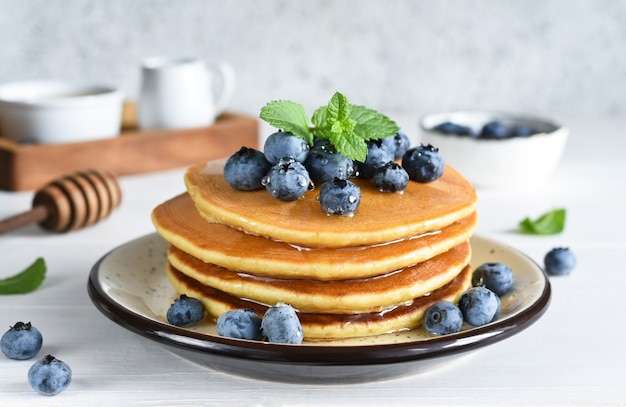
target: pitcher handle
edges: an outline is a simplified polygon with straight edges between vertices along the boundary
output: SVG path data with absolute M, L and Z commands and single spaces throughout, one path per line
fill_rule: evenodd
M 234 92 L 236 79 L 235 73 L 231 65 L 225 62 L 219 62 L 213 69 L 217 74 L 218 86 L 213 89 L 213 95 L 215 99 L 215 116 L 217 117 L 226 110 L 228 104 L 232 98 Z

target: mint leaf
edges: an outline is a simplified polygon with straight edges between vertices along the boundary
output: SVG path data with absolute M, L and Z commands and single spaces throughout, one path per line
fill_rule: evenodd
M 395 135 L 399 130 L 398 125 L 393 121 L 387 117 L 371 109 L 362 106 L 354 105 L 350 105 L 350 118 L 354 120 L 358 124 L 355 127 L 354 132 L 361 138 L 365 140 L 376 140 Z
M 350 110 L 350 106 L 346 97 L 340 93 L 336 92 L 331 99 L 327 107 L 326 123 L 331 125 L 335 122 L 345 120 L 348 116 Z
M 353 120 L 349 119 L 335 122 L 331 128 L 329 140 L 338 152 L 339 152 L 345 156 L 361 162 L 365 161 L 368 151 L 365 141 L 354 134 L 354 128 L 356 124 Z
M 261 109 L 260 118 L 275 127 L 291 133 L 303 139 L 312 146 L 313 140 L 313 136 L 309 129 L 310 123 L 309 119 L 302 105 L 289 101 L 280 100 L 278 101 L 273 101 L 267 104 Z
M 33 291 L 38 288 L 45 278 L 46 270 L 46 265 L 43 258 L 39 258 L 25 270 L 11 277 L 4 279 L 0 279 L 0 294 L 24 294 Z
M 532 220 L 528 217 L 522 220 L 519 225 L 521 231 L 524 233 L 539 235 L 551 235 L 560 233 L 564 230 L 566 217 L 566 210 L 562 208 L 558 208 L 547 212 L 541 215 L 538 219 Z

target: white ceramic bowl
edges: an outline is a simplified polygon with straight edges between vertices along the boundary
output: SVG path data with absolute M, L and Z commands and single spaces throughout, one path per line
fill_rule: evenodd
M 63 143 L 85 141 L 111 137 L 120 133 L 123 98 L 122 94 L 118 89 L 104 86 L 84 86 L 52 81 L 25 81 L 8 83 L 0 85 L 0 135 L 20 143 Z
M 557 166 L 561 158 L 569 133 L 567 128 L 546 119 L 517 114 L 489 111 L 458 111 L 445 113 L 431 114 L 423 117 L 420 122 L 421 134 L 421 142 L 438 148 L 445 162 L 460 172 L 476 187 L 513 187 L 542 182 Z M 522 137 L 518 136 L 498 139 L 461 135 L 446 134 L 435 130 L 435 127 L 444 122 L 450 122 L 471 128 L 475 134 L 479 134 L 484 125 L 492 121 L 498 121 L 511 128 L 515 126 L 526 126 L 534 130 L 533 135 Z

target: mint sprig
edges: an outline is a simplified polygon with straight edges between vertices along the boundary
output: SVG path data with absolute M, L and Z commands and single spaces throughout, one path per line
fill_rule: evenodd
M 0 295 L 13 294 L 23 294 L 31 292 L 38 288 L 45 278 L 46 270 L 46 265 L 43 258 L 38 258 L 30 266 L 21 272 L 13 276 L 4 279 L 0 279 Z
M 327 105 L 316 109 L 310 121 L 301 105 L 288 101 L 274 101 L 267 104 L 261 111 L 260 118 L 264 120 L 273 126 L 290 132 L 306 141 L 312 146 L 314 138 L 329 140 L 338 152 L 351 159 L 363 162 L 367 155 L 367 141 L 382 139 L 396 134 L 399 129 L 396 123 L 387 117 L 371 109 L 356 105 L 352 105 L 343 94 L 336 92 Z
M 552 235 L 560 233 L 564 230 L 566 217 L 566 210 L 563 208 L 558 208 L 547 212 L 538 217 L 537 219 L 533 220 L 528 217 L 522 220 L 519 224 L 520 229 L 523 233 L 539 235 Z

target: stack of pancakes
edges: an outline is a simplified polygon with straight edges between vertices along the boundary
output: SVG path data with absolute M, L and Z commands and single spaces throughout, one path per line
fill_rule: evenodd
M 474 189 L 458 172 L 448 166 L 439 180 L 425 184 L 410 182 L 404 193 L 383 193 L 376 190 L 371 180 L 354 180 L 361 188 L 361 204 L 353 216 L 326 215 L 316 198 L 318 189 L 307 192 L 303 198 L 292 202 L 279 201 L 264 190 L 245 192 L 232 189 L 224 180 L 222 162 L 192 166 L 185 174 L 186 192 L 156 207 L 151 217 L 159 234 L 170 243 L 168 254 L 168 277 L 177 291 L 202 300 L 208 314 L 214 319 L 226 311 L 239 308 L 252 308 L 262 317 L 267 308 L 280 302 L 293 306 L 298 312 L 306 340 L 324 340 L 365 336 L 415 328 L 421 324 L 426 309 L 438 300 L 455 301 L 471 284 L 469 239 L 475 230 L 477 198 Z

